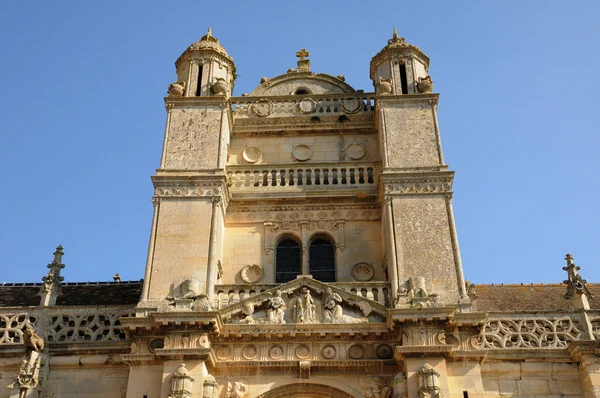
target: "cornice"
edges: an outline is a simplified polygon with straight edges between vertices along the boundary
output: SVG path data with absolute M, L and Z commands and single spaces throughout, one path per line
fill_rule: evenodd
M 433 104 L 437 105 L 439 100 L 439 93 L 433 93 L 429 94 L 413 94 L 391 95 L 376 95 L 376 112 L 381 106 L 390 105 L 398 105 L 414 103 L 429 104 Z
M 193 107 L 197 107 L 210 106 L 219 107 L 223 109 L 231 109 L 229 102 L 225 96 L 213 95 L 215 96 L 208 96 L 204 97 L 200 96 L 184 97 L 164 97 L 165 104 L 166 110 L 188 108 Z

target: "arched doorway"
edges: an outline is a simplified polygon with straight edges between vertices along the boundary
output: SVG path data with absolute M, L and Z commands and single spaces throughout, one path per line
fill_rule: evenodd
M 326 385 L 306 383 L 299 383 L 295 384 L 287 385 L 277 387 L 259 395 L 257 398 L 289 398 L 293 397 L 302 398 L 314 398 L 318 397 L 339 398 L 356 398 L 352 395 L 339 389 Z

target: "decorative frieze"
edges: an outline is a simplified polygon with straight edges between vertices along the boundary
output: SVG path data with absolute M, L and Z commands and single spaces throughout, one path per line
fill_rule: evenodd
M 320 206 L 300 206 L 288 208 L 282 207 L 260 208 L 262 207 L 253 208 L 242 206 L 229 206 L 225 221 L 229 224 L 244 224 L 264 222 L 271 222 L 270 229 L 276 229 L 300 230 L 300 223 L 304 221 L 309 223 L 308 227 L 315 229 L 315 228 L 336 230 L 337 226 L 331 223 L 326 223 L 331 221 L 336 222 L 341 220 L 348 221 L 375 221 L 380 219 L 381 215 L 381 211 L 378 205 L 374 204 L 370 205 L 358 205 L 354 206 L 348 205 L 330 206 L 326 205 Z
M 541 317 L 517 318 L 511 318 L 509 317 L 489 320 L 486 324 L 481 334 L 482 348 L 493 349 L 518 348 L 522 349 L 545 348 L 567 348 L 572 341 L 583 340 L 583 334 L 580 327 L 576 321 L 571 318 L 566 316 L 552 317 Z
M 134 308 L 97 308 L 89 307 L 84 309 L 64 308 L 56 308 L 19 313 L 8 313 L 0 314 L 0 345 L 7 344 L 20 344 L 24 342 L 24 331 L 29 328 L 33 329 L 42 327 L 46 341 L 50 343 L 94 342 L 103 341 L 121 341 L 127 339 L 120 323 L 120 318 L 134 315 Z

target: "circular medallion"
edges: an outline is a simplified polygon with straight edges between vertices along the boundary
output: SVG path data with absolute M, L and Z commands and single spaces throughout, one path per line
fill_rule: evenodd
M 371 280 L 374 276 L 374 270 L 371 265 L 367 263 L 362 262 L 356 264 L 353 268 L 351 273 L 354 280 L 363 282 Z
M 357 344 L 353 344 L 348 350 L 348 354 L 350 358 L 355 359 L 360 359 L 364 357 L 365 352 L 364 348 L 361 345 Z
M 356 143 L 353 143 L 346 146 L 345 151 L 347 157 L 353 160 L 358 160 L 362 158 L 363 158 L 366 153 L 366 151 L 364 147 L 360 144 Z
M 349 98 L 347 99 L 343 99 L 340 104 L 340 106 L 343 112 L 351 114 L 359 112 L 362 106 L 362 103 L 359 99 L 355 98 Z
M 244 347 L 242 351 L 242 356 L 246 359 L 248 360 L 255 359 L 257 355 L 257 351 L 256 347 L 252 345 L 247 345 L 249 346 Z
M 310 350 L 308 346 L 306 345 L 298 345 L 300 346 L 296 347 L 295 352 L 296 356 L 301 359 L 305 359 L 309 357 L 310 355 Z
M 231 355 L 231 349 L 227 346 L 220 346 L 216 351 L 216 355 L 218 359 L 223 359 L 221 360 L 229 359 Z
M 255 163 L 259 161 L 262 157 L 262 151 L 257 147 L 249 147 L 245 148 L 242 155 L 245 161 L 249 163 Z
M 284 352 L 282 347 L 278 346 L 273 346 L 269 351 L 269 356 L 273 359 L 281 359 L 283 358 L 283 354 Z
M 299 109 L 301 112 L 306 114 L 314 112 L 314 111 L 316 107 L 316 102 L 313 100 L 309 98 L 303 98 L 299 103 Z
M 393 356 L 393 351 L 391 346 L 387 344 L 381 344 L 376 347 L 376 354 L 379 359 L 389 359 Z
M 321 351 L 321 355 L 322 354 L 324 358 L 329 359 L 333 359 L 336 355 L 336 348 L 330 345 L 326 345 Z
M 312 155 L 312 149 L 310 146 L 303 144 L 294 147 L 292 154 L 295 159 L 299 161 L 305 161 L 310 159 Z
M 240 275 L 243 281 L 247 283 L 256 283 L 261 281 L 264 275 L 263 269 L 260 265 L 256 264 L 250 264 L 252 265 L 247 265 L 241 270 Z
M 255 114 L 260 117 L 265 117 L 271 114 L 273 110 L 273 104 L 270 100 L 264 99 L 262 99 L 252 104 L 252 109 Z

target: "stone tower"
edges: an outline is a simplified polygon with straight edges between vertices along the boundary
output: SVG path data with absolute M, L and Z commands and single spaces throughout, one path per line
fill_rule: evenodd
M 565 256 L 567 277 L 563 284 L 465 285 L 451 206 L 453 173 L 444 164 L 436 115 L 438 98 L 428 73 L 429 57 L 395 34 L 371 61 L 370 74 L 376 92 L 357 91 L 345 82 L 344 76 L 314 73 L 307 49 L 297 51 L 297 66 L 276 77 L 266 78 L 250 93 L 232 97 L 236 74 L 233 60 L 210 32 L 188 48 L 176 62 L 177 82 L 170 84 L 166 100 L 167 122 L 160 166 L 152 178 L 155 189 L 153 220 L 144 281 L 122 281 L 117 273 L 113 282 L 63 282 L 63 249 L 59 245 L 42 283 L 0 284 L 0 377 L 10 389 L 0 389 L 0 397 L 73 396 L 145 398 L 391 398 L 426 397 L 477 398 L 506 396 L 591 398 L 600 396 L 600 286 L 587 283 L 571 255 Z
M 279 250 L 282 239 L 296 242 L 301 262 L 295 276 L 319 273 L 310 255 L 327 249 L 311 247 L 315 239 L 334 248 L 329 258 L 331 268 L 327 282 L 351 282 L 365 279 L 390 283 L 384 290 L 388 300 L 398 306 L 431 305 L 430 295 L 440 304 L 468 306 L 451 206 L 452 174 L 444 163 L 436 117 L 437 95 L 432 93 L 432 80 L 427 74 L 429 57 L 394 34 L 385 48 L 371 60 L 371 75 L 377 93 L 359 94 L 340 77 L 311 72 L 307 50 L 298 51 L 298 67 L 272 79 L 264 78 L 251 94 L 230 99 L 235 73 L 233 60 L 210 32 L 188 48 L 176 62 L 178 82 L 171 84 L 166 102 L 167 122 L 161 165 L 153 179 L 155 187 L 155 212 L 143 295 L 144 307 L 189 288 L 212 299 L 218 294 L 214 285 L 243 283 L 256 277 L 264 283 L 277 283 Z

